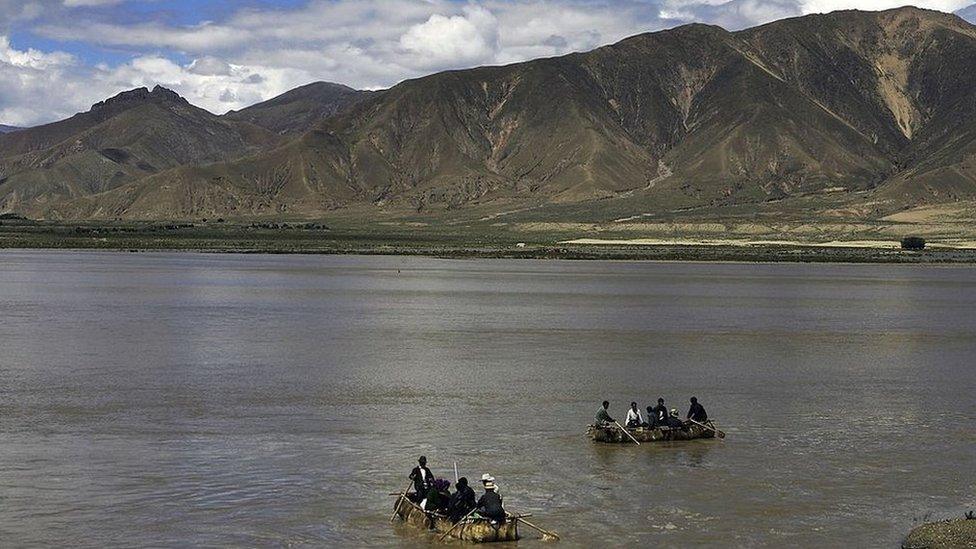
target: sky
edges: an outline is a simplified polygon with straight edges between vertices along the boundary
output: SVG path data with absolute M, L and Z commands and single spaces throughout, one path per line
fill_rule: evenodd
M 0 0 L 0 125 L 31 126 L 65 118 L 123 90 L 159 84 L 177 91 L 192 103 L 219 114 L 265 100 L 300 85 L 321 80 L 341 83 L 362 89 L 377 89 L 442 70 L 513 62 L 592 49 L 632 35 L 699 21 L 735 30 L 787 17 L 851 8 L 877 10 L 911 4 L 920 7 L 960 13 L 976 22 L 973 0 Z

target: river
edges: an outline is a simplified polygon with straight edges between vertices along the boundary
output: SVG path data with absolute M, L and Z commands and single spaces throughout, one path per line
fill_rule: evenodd
M 493 473 L 509 510 L 533 514 L 535 522 L 560 533 L 564 546 L 896 546 L 917 520 L 950 516 L 976 505 L 976 269 L 914 266 L 446 260 L 412 257 L 293 256 L 7 251 L 0 253 L 0 533 L 5 546 L 426 546 L 431 539 L 388 521 L 393 499 L 419 455 L 425 453 L 435 474 L 453 479 L 453 462 L 470 479 Z M 583 435 L 602 399 L 618 417 L 634 399 L 644 408 L 661 396 L 684 413 L 695 394 L 729 437 L 721 440 L 635 446 L 594 444 Z M 522 547 L 542 546 L 525 528 Z

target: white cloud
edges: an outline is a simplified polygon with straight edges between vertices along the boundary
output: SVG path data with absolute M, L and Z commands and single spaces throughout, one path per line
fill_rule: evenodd
M 424 22 L 410 27 L 399 39 L 400 46 L 412 56 L 415 66 L 422 68 L 493 61 L 498 49 L 498 22 L 494 15 L 484 7 L 467 6 L 463 14 L 451 16 L 436 14 L 432 15 Z
M 124 0 L 64 0 L 63 5 L 67 7 L 86 7 L 97 6 L 112 5 L 121 3 Z
M 71 55 L 61 52 L 43 52 L 33 49 L 19 50 L 11 46 L 8 37 L 0 34 L 0 124 L 19 125 L 31 124 L 69 115 L 75 112 L 70 106 L 66 109 L 58 108 L 58 102 L 63 101 L 62 96 L 71 96 L 84 93 L 84 87 L 74 73 L 78 68 L 76 59 Z
M 91 105 L 124 90 L 142 86 L 151 87 L 160 84 L 176 91 L 196 105 L 218 113 L 241 108 L 313 80 L 313 76 L 305 71 L 262 66 L 245 66 L 228 63 L 212 58 L 204 58 L 182 65 L 160 55 L 139 56 L 126 63 L 112 67 L 101 64 L 89 67 L 82 64 L 73 56 L 63 52 L 41 52 L 33 49 L 21 50 L 12 47 L 7 36 L 0 36 L 0 124 L 27 126 L 64 118 L 88 109 Z
M 188 67 L 189 72 L 200 75 L 221 75 L 226 76 L 231 74 L 232 68 L 228 62 L 222 59 L 210 56 L 204 56 L 193 61 Z
M 0 63 L 4 64 L 13 69 L 32 69 L 37 70 L 54 69 L 61 66 L 72 64 L 74 60 L 73 56 L 62 52 L 45 53 L 34 49 L 19 51 L 10 46 L 9 39 L 5 36 L 0 36 Z
M 308 73 L 271 67 L 249 66 L 226 64 L 226 72 L 203 74 L 194 68 L 199 68 L 198 60 L 186 65 L 181 65 L 161 56 L 141 56 L 124 65 L 92 75 L 105 88 L 125 89 L 142 86 L 149 87 L 159 84 L 174 90 L 193 104 L 217 113 L 222 113 L 232 109 L 238 109 L 260 101 L 278 93 L 310 81 L 311 77 Z
M 107 46 L 138 46 L 171 48 L 182 51 L 203 51 L 223 49 L 248 43 L 254 39 L 246 30 L 206 23 L 190 27 L 169 27 L 156 23 L 129 25 L 91 22 L 83 24 L 75 24 L 41 25 L 36 30 L 42 35 L 61 40 L 78 41 Z

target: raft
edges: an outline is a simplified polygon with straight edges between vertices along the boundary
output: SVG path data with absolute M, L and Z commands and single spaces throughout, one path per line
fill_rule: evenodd
M 519 540 L 518 527 L 518 516 L 513 516 L 503 524 L 492 524 L 488 519 L 469 517 L 465 522 L 453 529 L 449 537 L 474 543 L 513 542 Z M 451 530 L 454 525 L 445 515 L 425 512 L 420 506 L 402 495 L 397 498 L 395 505 L 396 516 L 409 525 L 420 530 L 436 533 L 438 537 Z
M 675 429 L 664 427 L 647 428 L 643 427 L 637 428 L 628 428 L 627 431 L 633 438 L 642 443 L 649 442 L 678 441 L 715 438 L 715 431 L 693 424 L 683 429 Z M 611 424 L 606 426 L 590 425 L 587 430 L 587 435 L 594 441 L 604 443 L 612 443 L 633 444 L 632 440 L 616 425 Z

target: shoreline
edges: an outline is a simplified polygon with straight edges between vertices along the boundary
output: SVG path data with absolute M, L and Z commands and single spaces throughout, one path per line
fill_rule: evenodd
M 219 223 L 197 224 L 117 223 L 82 225 L 24 221 L 0 224 L 0 250 L 80 250 L 139 252 L 328 255 L 391 255 L 432 257 L 450 259 L 501 259 L 638 261 L 736 263 L 803 263 L 976 265 L 976 250 L 961 239 L 940 239 L 923 251 L 903 251 L 890 240 L 855 238 L 818 243 L 804 241 L 739 238 L 711 238 L 699 234 L 656 239 L 645 237 L 572 240 L 575 231 L 521 231 L 502 227 L 469 226 L 415 227 L 351 224 L 327 226 L 316 224 L 285 223 L 240 225 Z
M 918 252 L 869 248 L 839 248 L 808 246 L 758 246 L 754 247 L 718 246 L 659 245 L 626 249 L 590 249 L 579 247 L 537 247 L 524 249 L 464 247 L 402 247 L 396 246 L 348 247 L 196 246 L 62 245 L 21 246 L 0 242 L 0 255 L 6 251 L 29 252 L 58 251 L 83 252 L 267 255 L 342 255 L 426 257 L 444 259 L 505 259 L 551 261 L 599 261 L 684 263 L 808 264 L 916 265 L 947 266 L 976 266 L 976 249 L 946 249 Z

